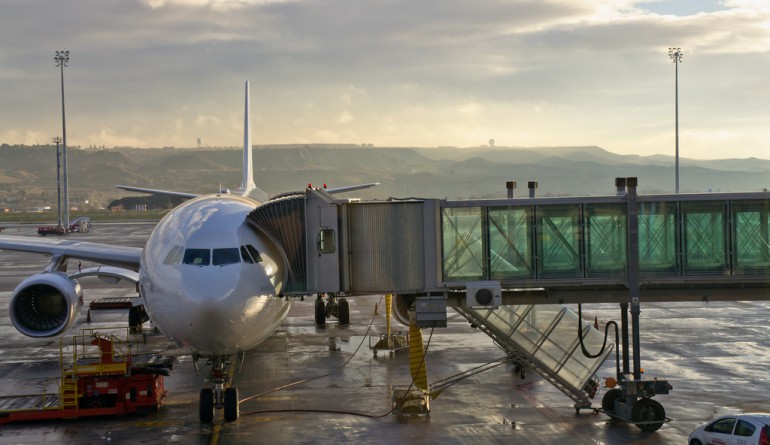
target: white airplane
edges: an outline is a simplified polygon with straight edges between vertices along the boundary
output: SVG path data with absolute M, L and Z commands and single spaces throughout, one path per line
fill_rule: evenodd
M 238 194 L 221 193 L 199 196 L 192 194 L 119 186 L 124 189 L 192 198 L 168 213 L 155 227 L 143 249 L 69 240 L 44 240 L 35 238 L 0 235 L 0 249 L 39 253 L 53 256 L 45 270 L 22 281 L 12 293 L 9 310 L 12 323 L 20 333 L 32 337 L 50 337 L 62 334 L 72 327 L 83 304 L 83 292 L 77 279 L 86 276 L 98 276 L 115 280 L 123 279 L 138 285 L 140 299 L 149 318 L 163 335 L 193 353 L 195 364 L 199 358 L 206 358 L 211 366 L 208 380 L 211 385 L 200 390 L 199 410 L 201 422 L 212 422 L 216 409 L 223 409 L 226 422 L 238 419 L 238 392 L 231 382 L 231 367 L 243 359 L 243 354 L 270 336 L 286 317 L 292 301 L 280 295 L 286 276 L 280 248 L 246 222 L 247 215 L 261 204 L 253 196 L 266 198 L 267 194 L 256 188 L 253 181 L 249 114 L 249 85 L 246 81 L 243 181 Z M 95 262 L 104 265 L 67 274 L 67 263 L 70 258 Z M 374 183 L 325 190 L 330 193 L 346 192 L 378 185 Z M 135 325 L 141 311 L 132 310 L 130 324 Z

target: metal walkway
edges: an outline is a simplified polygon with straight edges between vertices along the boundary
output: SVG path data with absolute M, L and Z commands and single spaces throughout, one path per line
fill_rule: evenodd
M 473 280 L 497 280 L 504 288 L 543 289 L 553 300 L 565 302 L 606 302 L 628 300 L 630 274 L 638 274 L 640 295 L 644 301 L 748 300 L 770 299 L 770 192 L 752 193 L 656 195 L 639 196 L 631 203 L 626 194 L 601 197 L 541 198 L 499 200 L 449 201 L 441 202 L 441 283 L 447 287 Z M 628 231 L 632 220 L 638 231 Z M 518 302 L 538 302 L 525 299 Z
M 506 304 L 536 304 L 628 301 L 632 275 L 637 275 L 640 297 L 646 301 L 759 300 L 770 299 L 770 192 L 661 195 L 641 195 L 629 200 L 629 193 L 597 197 L 525 198 L 457 201 L 435 200 L 372 201 L 366 202 L 338 200 L 320 190 L 309 189 L 302 193 L 265 203 L 250 214 L 248 222 L 271 238 L 283 251 L 288 272 L 286 294 L 311 294 L 321 292 L 341 292 L 349 294 L 388 292 L 398 294 L 431 291 L 462 291 L 470 281 L 496 281 L 503 290 Z M 513 288 L 529 292 L 509 293 Z
M 590 409 L 592 405 L 591 399 L 595 393 L 596 386 L 592 387 L 594 375 L 612 351 L 614 345 L 610 344 L 597 358 L 588 358 L 582 353 L 577 335 L 578 316 L 567 307 L 559 305 L 512 305 L 501 306 L 496 309 L 459 307 L 454 308 L 472 323 L 489 336 L 520 365 L 533 370 L 573 400 L 575 409 Z M 602 346 L 603 334 L 588 324 L 583 324 L 583 339 L 585 347 L 594 354 L 599 352 Z

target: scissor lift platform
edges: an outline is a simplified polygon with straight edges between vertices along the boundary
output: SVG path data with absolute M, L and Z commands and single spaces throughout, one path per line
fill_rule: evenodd
M 125 415 L 143 411 L 157 411 L 164 402 L 167 394 L 164 385 L 164 377 L 170 373 L 175 358 L 158 354 L 138 354 L 133 344 L 118 340 L 114 335 L 105 335 L 89 329 L 74 337 L 71 345 L 66 345 L 60 339 L 60 377 L 45 379 L 40 394 L 29 394 L 0 397 L 0 424 L 13 422 L 72 418 L 108 415 Z M 54 382 L 58 384 L 58 392 L 49 392 L 48 387 Z M 72 354 L 72 362 L 65 361 L 65 355 Z

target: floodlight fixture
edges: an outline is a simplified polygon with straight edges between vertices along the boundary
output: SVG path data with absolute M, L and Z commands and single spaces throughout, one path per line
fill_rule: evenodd
M 69 58 L 69 51 L 67 50 L 63 50 L 61 51 L 55 51 L 55 55 L 54 59 L 56 64 L 56 67 L 64 67 L 68 66 Z

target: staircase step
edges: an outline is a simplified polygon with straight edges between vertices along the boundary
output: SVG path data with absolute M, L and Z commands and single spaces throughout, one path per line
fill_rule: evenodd
M 577 338 L 577 315 L 563 305 L 541 305 L 529 306 L 517 305 L 494 308 L 475 308 L 459 307 L 455 309 L 473 324 L 492 338 L 497 345 L 503 349 L 516 360 L 529 367 L 575 402 L 575 407 L 589 408 L 592 401 L 582 389 L 609 356 L 613 346 L 606 348 L 603 354 L 591 360 L 583 356 L 580 348 L 573 348 Z M 598 350 L 603 340 L 603 334 L 583 322 L 584 342 L 588 347 L 599 345 L 594 350 Z

